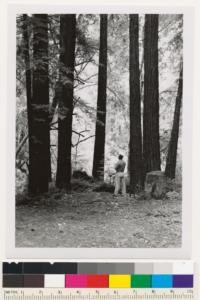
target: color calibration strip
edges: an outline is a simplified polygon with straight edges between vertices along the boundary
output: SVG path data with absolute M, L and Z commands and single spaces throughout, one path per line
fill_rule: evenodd
M 84 288 L 193 288 L 193 262 L 178 262 L 176 263 L 109 263 L 56 263 L 52 264 L 48 263 L 3 263 L 3 287 L 6 288 Z

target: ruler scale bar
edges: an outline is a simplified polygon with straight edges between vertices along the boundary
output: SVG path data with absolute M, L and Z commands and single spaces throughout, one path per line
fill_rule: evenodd
M 98 299 L 96 300 L 107 299 L 124 299 L 140 299 L 145 300 L 156 299 L 160 300 L 162 299 L 166 300 L 167 299 L 171 300 L 176 299 L 194 299 L 193 290 L 189 289 L 176 289 L 170 290 L 162 289 L 158 290 L 152 289 L 145 289 L 141 290 L 125 289 L 89 289 L 82 290 L 78 289 L 47 289 L 43 290 L 33 289 L 28 289 L 24 290 L 18 289 L 5 290 L 3 295 L 5 300 L 41 300 L 70 300 L 74 299 L 81 300 Z

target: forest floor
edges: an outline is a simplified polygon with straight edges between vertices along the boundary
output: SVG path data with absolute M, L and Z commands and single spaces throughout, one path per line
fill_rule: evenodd
M 127 196 L 126 198 L 119 196 L 115 198 L 111 193 L 107 192 L 82 191 L 69 194 L 53 193 L 52 195 L 30 201 L 22 201 L 16 207 L 16 247 L 110 247 L 152 248 L 167 247 L 181 247 L 181 232 L 182 224 L 181 218 L 182 204 L 180 194 L 171 192 L 171 196 L 161 200 L 149 199 L 144 200 L 139 194 L 135 198 Z

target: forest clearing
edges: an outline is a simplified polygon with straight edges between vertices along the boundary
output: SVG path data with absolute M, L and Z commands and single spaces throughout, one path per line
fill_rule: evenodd
M 47 196 L 42 199 L 35 199 L 34 203 L 27 202 L 18 206 L 16 210 L 16 247 L 57 247 L 91 247 L 98 248 L 100 244 L 102 248 L 117 247 L 144 248 L 149 247 L 154 248 L 177 247 L 181 247 L 181 229 L 182 225 L 181 216 L 181 211 L 182 203 L 178 192 L 173 197 L 173 192 L 168 198 L 160 200 L 151 199 L 147 200 L 138 195 L 134 198 L 128 196 L 125 198 L 121 196 L 114 198 L 112 194 L 107 192 L 96 192 L 88 191 L 83 194 L 82 192 L 63 195 L 56 193 L 51 197 Z

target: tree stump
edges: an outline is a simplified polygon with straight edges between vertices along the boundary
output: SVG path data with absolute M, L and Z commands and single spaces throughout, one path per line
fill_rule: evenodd
M 152 197 L 156 199 L 160 199 L 164 197 L 166 193 L 166 177 L 163 171 L 153 171 L 146 174 L 145 188 L 145 192 L 147 195 Z

